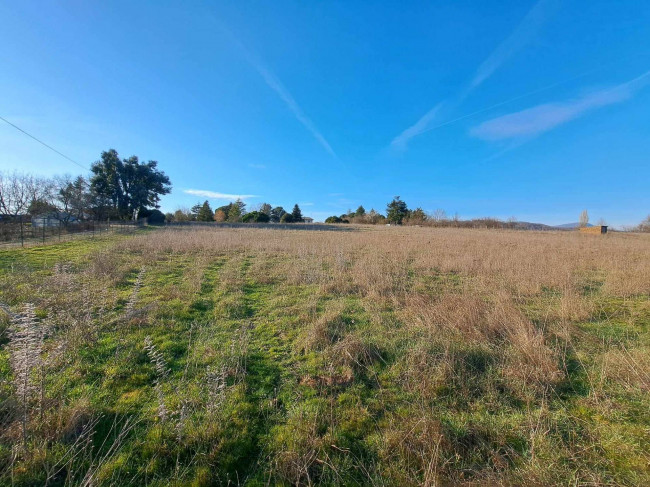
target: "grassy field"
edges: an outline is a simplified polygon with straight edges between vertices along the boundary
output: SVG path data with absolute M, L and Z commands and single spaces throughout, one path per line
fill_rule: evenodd
M 0 485 L 427 485 L 650 485 L 650 237 L 636 234 L 582 235 L 571 232 L 530 232 L 411 228 L 345 227 L 346 231 L 247 229 L 158 229 L 0 253 L 0 300 L 6 308 L 0 319 Z

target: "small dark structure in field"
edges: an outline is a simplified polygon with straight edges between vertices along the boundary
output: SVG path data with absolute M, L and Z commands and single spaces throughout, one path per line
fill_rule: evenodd
M 579 229 L 581 233 L 594 234 L 606 234 L 608 230 L 608 226 L 604 225 L 595 225 L 597 226 L 587 227 L 580 227 Z

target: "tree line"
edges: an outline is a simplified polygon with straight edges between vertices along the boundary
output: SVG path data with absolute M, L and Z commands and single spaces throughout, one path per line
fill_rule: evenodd
M 100 159 L 91 165 L 91 174 L 87 177 L 81 175 L 74 177 L 69 175 L 43 178 L 21 173 L 0 174 L 0 215 L 6 218 L 15 218 L 27 215 L 47 215 L 66 224 L 71 221 L 89 219 L 105 219 L 136 220 L 142 217 L 147 217 L 151 220 L 164 220 L 164 215 L 158 210 L 160 197 L 171 192 L 172 187 L 169 178 L 163 171 L 159 170 L 157 161 L 140 162 L 137 156 L 122 159 L 114 149 L 102 152 Z
M 372 224 L 401 224 L 413 225 L 436 222 L 440 223 L 446 221 L 460 221 L 457 214 L 451 219 L 448 218 L 446 212 L 440 209 L 436 210 L 432 213 L 427 213 L 420 207 L 413 209 L 409 209 L 407 203 L 400 196 L 396 196 L 387 204 L 385 215 L 376 211 L 373 207 L 369 212 L 361 205 L 354 211 L 350 210 L 346 213 L 339 215 L 333 215 L 325 219 L 325 223 L 349 223 Z
M 6 220 L 28 215 L 35 216 L 45 214 L 66 224 L 72 221 L 91 219 L 100 220 L 106 219 L 131 220 L 147 217 L 150 223 L 196 221 L 203 222 L 298 223 L 306 221 L 298 204 L 289 212 L 280 206 L 274 207 L 268 203 L 257 204 L 248 212 L 247 205 L 241 199 L 213 209 L 207 200 L 188 209 L 180 208 L 172 213 L 163 214 L 159 209 L 160 197 L 171 192 L 172 186 L 169 177 L 158 168 L 158 161 L 141 162 L 137 156 L 121 159 L 116 150 L 110 149 L 101 153 L 100 159 L 92 164 L 90 175 L 73 177 L 69 175 L 44 178 L 22 173 L 0 173 L 0 215 Z M 349 210 L 345 213 L 328 217 L 325 223 L 391 224 L 501 228 L 517 228 L 517 221 L 513 218 L 505 222 L 495 218 L 483 218 L 461 221 L 457 214 L 450 218 L 442 208 L 428 214 L 420 207 L 411 210 L 401 196 L 396 196 L 387 204 L 385 215 L 373 209 L 366 211 L 362 204 L 355 211 Z M 629 229 L 633 231 L 650 232 L 650 215 L 637 226 Z M 590 220 L 586 210 L 580 214 L 579 226 L 586 226 Z
M 277 223 L 301 223 L 306 221 L 298 204 L 295 204 L 291 212 L 285 211 L 283 207 L 279 206 L 273 207 L 268 203 L 263 203 L 255 206 L 251 211 L 247 211 L 246 204 L 240 199 L 237 200 L 226 205 L 213 209 L 206 199 L 202 204 L 198 203 L 190 209 L 179 208 L 173 213 L 168 213 L 165 215 L 166 221 L 175 222 L 185 222 L 189 221 L 208 222 L 214 221 L 219 222 L 223 222 L 264 223 L 272 222 Z

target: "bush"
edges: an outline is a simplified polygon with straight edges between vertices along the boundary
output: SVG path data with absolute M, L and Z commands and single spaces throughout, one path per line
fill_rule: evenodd
M 325 223 L 349 223 L 349 220 L 336 216 L 329 216 L 325 221 Z
M 289 213 L 284 213 L 286 214 L 283 214 L 280 220 L 280 223 L 294 223 L 294 219 L 293 215 Z
M 246 214 L 242 217 L 241 221 L 245 223 L 266 223 L 270 221 L 270 217 L 266 214 L 261 212 L 255 211 Z
M 144 210 L 140 212 L 140 217 L 146 217 L 149 225 L 164 225 L 166 217 L 160 210 L 154 209 L 152 210 Z

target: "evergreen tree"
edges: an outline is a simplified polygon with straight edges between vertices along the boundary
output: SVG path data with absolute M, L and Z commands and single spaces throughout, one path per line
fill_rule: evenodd
M 387 219 L 390 223 L 394 223 L 401 224 L 403 220 L 408 214 L 408 208 L 406 203 L 400 199 L 400 196 L 396 196 L 387 206 Z
M 190 211 L 190 218 L 192 221 L 196 221 L 198 217 L 199 212 L 200 212 L 202 207 L 201 203 L 198 203 L 192 207 Z
M 412 223 L 420 223 L 424 222 L 427 218 L 426 214 L 425 213 L 421 207 L 419 207 L 409 213 L 409 221 Z
M 210 206 L 208 201 L 206 200 L 201 207 L 197 213 L 197 221 L 208 222 L 213 221 L 214 214 Z
M 238 198 L 232 205 L 228 214 L 228 222 L 237 222 L 241 220 L 241 218 L 245 213 L 245 204 L 242 200 Z
M 291 214 L 293 219 L 293 222 L 303 222 L 303 219 L 301 211 L 298 204 L 295 204 Z
M 364 207 L 361 204 L 357 209 L 355 213 L 355 216 L 360 217 L 364 216 L 366 212 Z

